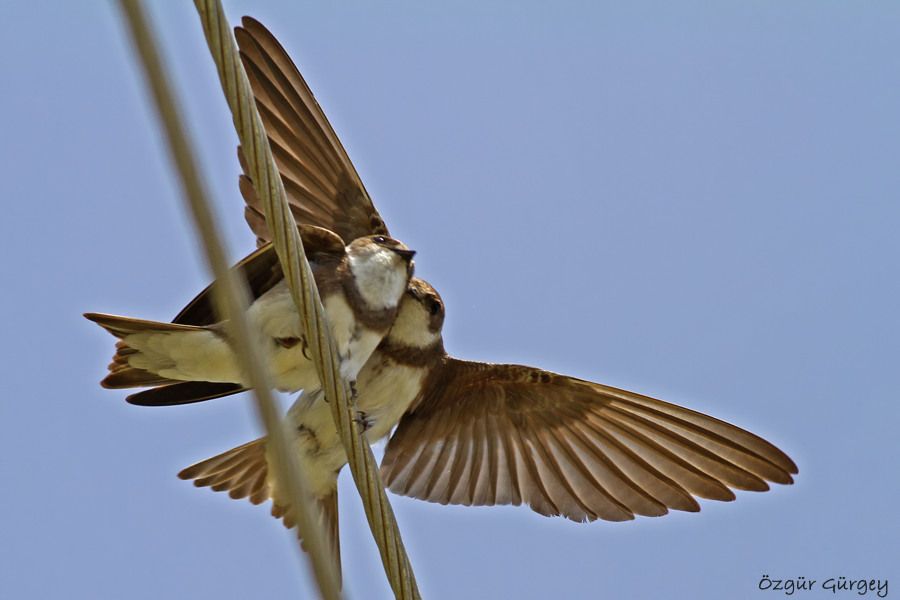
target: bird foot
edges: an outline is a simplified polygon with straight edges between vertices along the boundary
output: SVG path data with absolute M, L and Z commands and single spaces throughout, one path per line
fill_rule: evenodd
M 354 420 L 358 425 L 363 433 L 367 432 L 374 425 L 374 421 L 366 412 L 362 411 L 357 411 L 356 416 Z

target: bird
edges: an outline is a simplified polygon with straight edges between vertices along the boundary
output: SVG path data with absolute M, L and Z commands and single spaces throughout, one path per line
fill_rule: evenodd
M 661 516 L 672 510 L 699 511 L 698 498 L 725 501 L 735 500 L 734 490 L 766 491 L 771 483 L 790 485 L 799 468 L 787 454 L 759 436 L 711 416 L 636 393 L 529 366 L 466 361 L 447 354 L 441 334 L 446 310 L 439 293 L 427 282 L 414 276 L 402 296 L 394 323 L 358 374 L 356 403 L 369 441 L 389 437 L 380 470 L 385 484 L 393 493 L 443 504 L 480 505 L 525 504 L 543 516 L 560 516 L 577 522 L 630 520 L 638 516 Z M 352 236 L 389 232 L 301 73 L 274 36 L 259 22 L 246 16 L 234 32 L 292 209 L 298 220 Z M 259 438 L 183 469 L 178 477 L 259 504 L 271 498 L 273 515 L 290 528 L 294 523 L 291 507 L 269 465 L 265 438 Z M 311 483 L 311 493 L 336 534 L 336 480 L 346 458 L 328 412 L 318 400 L 321 390 L 298 400 L 288 413 L 301 465 Z M 240 180 L 247 222 L 262 245 L 271 237 L 246 168 Z
M 347 245 L 337 234 L 317 226 L 303 226 L 300 234 L 337 345 L 341 375 L 351 383 L 391 325 L 414 268 L 412 259 L 415 253 L 404 244 L 386 235 L 370 235 L 357 238 Z M 232 350 L 223 323 L 214 321 L 210 303 L 210 286 L 182 311 L 172 324 L 99 313 L 86 313 L 85 317 L 101 326 L 120 340 L 107 376 L 100 384 L 109 388 L 151 387 L 164 393 L 176 382 L 198 382 L 206 397 L 232 389 L 243 389 L 248 384 Z M 257 336 L 277 389 L 281 391 L 315 390 L 321 387 L 315 367 L 307 352 L 303 326 L 272 245 L 267 243 L 239 262 L 236 267 L 249 281 L 253 300 L 246 312 L 251 328 Z
M 701 509 L 695 497 L 725 501 L 736 499 L 732 489 L 766 491 L 770 482 L 790 484 L 798 468 L 786 454 L 760 437 L 714 417 L 628 391 L 528 366 L 465 361 L 447 355 L 441 335 L 445 311 L 439 294 L 422 279 L 413 278 L 402 301 L 394 325 L 358 375 L 357 407 L 364 413 L 370 442 L 383 438 L 397 425 L 386 446 L 380 472 L 386 485 L 393 493 L 443 504 L 478 505 L 525 504 L 544 516 L 562 516 L 574 521 L 628 521 L 636 515 L 660 516 L 672 509 L 695 512 Z M 183 469 L 178 476 L 257 504 L 273 498 L 272 514 L 293 526 L 290 508 L 273 473 L 269 471 L 264 437 Z M 305 410 L 290 415 L 297 450 L 316 499 L 330 498 L 335 494 L 337 475 L 347 460 L 326 407 L 315 413 Z

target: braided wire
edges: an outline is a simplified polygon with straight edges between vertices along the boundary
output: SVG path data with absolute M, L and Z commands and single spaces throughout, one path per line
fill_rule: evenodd
M 204 247 L 207 260 L 216 280 L 213 293 L 217 313 L 227 321 L 227 330 L 236 355 L 253 388 L 258 414 L 267 431 L 278 480 L 284 482 L 293 505 L 298 528 L 308 550 L 314 577 L 323 598 L 335 600 L 341 597 L 337 566 L 332 559 L 321 526 L 313 514 L 304 490 L 308 489 L 296 456 L 291 452 L 284 426 L 271 393 L 270 379 L 245 315 L 248 304 L 248 290 L 229 267 L 196 160 L 160 57 L 154 36 L 138 0 L 120 0 L 120 4 L 131 33 L 132 40 L 140 58 L 164 128 L 173 162 L 178 169 L 185 198 Z
M 350 400 L 349 385 L 341 378 L 336 348 L 292 213 L 288 207 L 281 178 L 273 159 L 267 136 L 257 111 L 248 79 L 241 63 L 232 33 L 219 0 L 195 0 L 209 48 L 215 62 L 257 193 L 261 198 L 275 247 L 294 301 L 303 320 L 308 346 L 317 370 L 339 434 L 346 452 L 352 475 L 360 494 L 370 528 L 379 550 L 386 575 L 397 598 L 415 600 L 420 597 L 412 569 L 373 454 L 355 418 L 355 410 Z

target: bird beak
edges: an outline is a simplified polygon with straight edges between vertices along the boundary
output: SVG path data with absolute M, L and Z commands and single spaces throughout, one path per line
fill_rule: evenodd
M 405 260 L 409 261 L 413 258 L 417 251 L 408 249 L 392 248 L 391 250 Z

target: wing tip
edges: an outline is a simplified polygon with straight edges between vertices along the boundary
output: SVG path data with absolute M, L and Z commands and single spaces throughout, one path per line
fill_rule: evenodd
M 786 460 L 787 471 L 789 475 L 799 475 L 799 469 L 795 461 L 793 461 L 790 457 L 785 454 L 784 457 Z M 791 483 L 793 483 L 793 479 L 789 477 L 791 479 Z
M 258 27 L 264 29 L 266 29 L 258 20 L 253 17 L 248 15 L 241 16 L 241 23 L 244 28 L 249 28 Z

